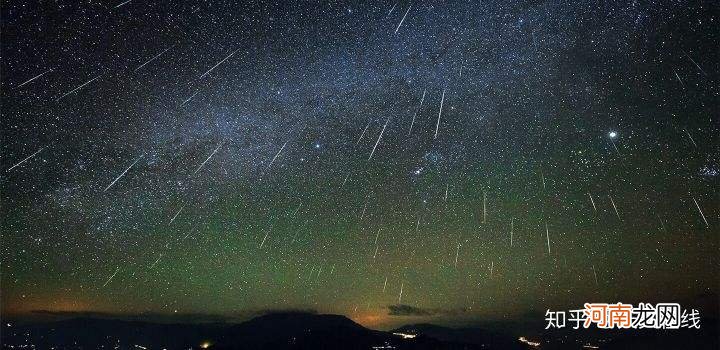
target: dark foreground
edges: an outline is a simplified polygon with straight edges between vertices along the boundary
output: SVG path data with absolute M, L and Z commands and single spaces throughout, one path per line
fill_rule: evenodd
M 406 326 L 387 332 L 368 329 L 343 316 L 300 313 L 279 313 L 261 316 L 240 324 L 170 324 L 87 318 L 78 318 L 53 322 L 25 324 L 4 321 L 0 333 L 3 349 L 238 349 L 476 349 L 671 349 L 683 348 L 694 349 L 720 349 L 718 322 L 707 322 L 701 330 L 659 331 L 631 331 L 623 333 L 605 333 L 601 335 L 585 333 L 545 333 L 521 339 L 514 335 L 507 335 L 475 328 L 455 329 L 426 324 Z

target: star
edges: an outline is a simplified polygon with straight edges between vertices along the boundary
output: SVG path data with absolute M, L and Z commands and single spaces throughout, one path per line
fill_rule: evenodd
M 574 1 L 521 2 L 483 1 L 304 2 L 275 0 L 245 1 L 240 5 L 116 0 L 103 6 L 68 1 L 48 12 L 32 2 L 7 1 L 2 25 L 15 35 L 3 42 L 0 113 L 4 129 L 0 175 L 1 289 L 3 313 L 33 316 L 33 310 L 99 312 L 111 315 L 204 315 L 235 319 L 263 310 L 314 310 L 347 316 L 370 327 L 392 329 L 410 321 L 453 324 L 509 318 L 534 323 L 533 312 L 550 308 L 576 309 L 585 303 L 644 298 L 661 301 L 696 300 L 720 293 L 717 283 L 718 217 L 715 183 L 720 176 L 716 140 L 717 17 L 709 2 L 696 1 L 668 7 L 653 1 L 635 3 Z

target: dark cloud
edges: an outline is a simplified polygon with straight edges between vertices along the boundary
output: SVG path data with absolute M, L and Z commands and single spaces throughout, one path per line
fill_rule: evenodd
M 465 308 L 455 309 L 431 308 L 422 308 L 414 306 L 402 304 L 396 304 L 387 306 L 389 316 L 456 316 L 467 313 L 469 311 Z
M 430 316 L 436 313 L 430 310 L 412 306 L 408 305 L 399 304 L 397 305 L 388 305 L 388 315 L 395 316 Z

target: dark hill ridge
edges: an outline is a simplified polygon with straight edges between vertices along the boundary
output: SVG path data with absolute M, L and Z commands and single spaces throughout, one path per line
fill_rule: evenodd
M 396 338 L 387 333 L 368 329 L 341 315 L 321 315 L 302 313 L 276 313 L 261 316 L 229 328 L 216 343 L 217 348 L 233 349 L 242 344 L 253 344 L 253 348 L 263 349 L 318 348 L 355 348 L 369 349 L 373 346 L 381 345 Z
M 368 329 L 343 316 L 293 312 L 267 314 L 242 323 L 174 324 L 95 318 L 77 318 L 54 322 L 36 323 L 22 325 L 4 320 L 0 333 L 0 342 L 4 349 L 18 348 L 55 349 L 178 349 L 199 349 L 204 345 L 211 349 L 380 349 L 444 350 L 453 349 L 530 349 L 513 337 L 477 328 L 451 328 L 428 324 L 407 325 L 389 332 Z M 718 349 L 718 324 L 716 320 L 704 320 L 701 330 L 674 330 L 659 331 L 649 330 L 626 332 L 600 332 L 603 342 L 592 341 L 605 349 L 662 349 L 683 347 L 697 349 Z M 537 335 L 544 349 L 577 349 L 587 342 L 591 334 L 565 329 L 564 331 Z M 411 334 L 416 337 L 406 339 L 393 333 Z
M 369 349 L 377 348 L 392 349 L 480 349 L 480 346 L 449 341 L 443 341 L 423 336 L 412 339 L 405 339 L 391 333 L 367 329 L 344 316 L 336 315 L 324 315 L 293 312 L 267 314 L 239 324 L 167 324 L 119 320 L 78 318 L 61 321 L 20 325 L 2 325 L 1 339 L 4 349 L 12 346 L 33 345 L 37 348 L 76 349 L 116 348 L 121 349 L 155 349 L 159 348 L 176 349 L 200 348 L 204 345 L 212 349 Z
M 283 313 L 271 313 L 254 318 L 237 326 L 245 329 L 249 329 L 253 328 L 262 329 L 269 326 L 276 328 L 299 330 L 311 327 L 315 330 L 319 331 L 324 330 L 341 329 L 369 330 L 346 317 L 341 315 L 327 314 L 320 315 L 316 314 L 297 312 L 285 312 Z

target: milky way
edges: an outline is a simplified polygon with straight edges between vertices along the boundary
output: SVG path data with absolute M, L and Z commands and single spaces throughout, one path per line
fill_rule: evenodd
M 2 306 L 5 313 L 26 314 L 34 310 L 238 316 L 267 309 L 309 309 L 344 314 L 370 326 L 404 322 L 394 310 L 419 310 L 414 317 L 499 319 L 552 309 L 578 308 L 584 302 L 665 302 L 693 300 L 718 293 L 718 167 L 718 7 L 712 2 L 623 3 L 514 1 L 258 2 L 245 3 L 120 1 L 112 3 L 3 4 L 2 77 Z

